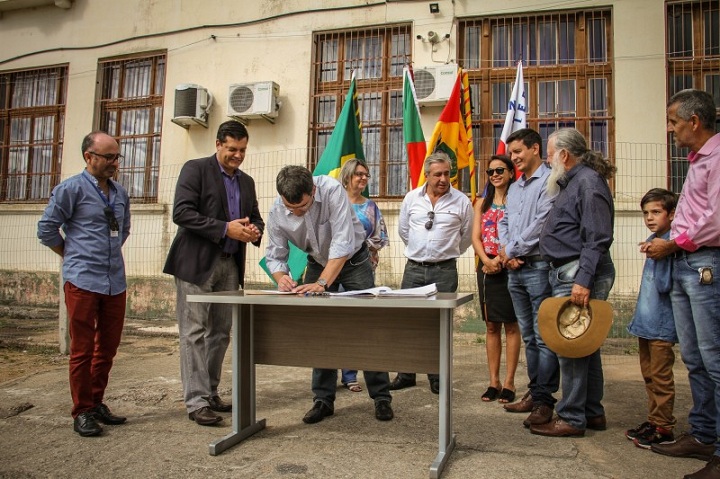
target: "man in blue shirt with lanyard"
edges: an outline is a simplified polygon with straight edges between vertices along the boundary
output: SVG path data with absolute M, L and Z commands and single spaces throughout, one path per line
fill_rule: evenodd
M 126 281 L 124 263 L 121 249 L 130 232 L 130 204 L 127 192 L 120 184 L 112 180 L 122 159 L 117 140 L 103 132 L 91 132 L 82 141 L 82 153 L 87 166 L 83 172 L 64 181 L 54 188 L 48 204 L 38 225 L 38 236 L 41 242 L 62 258 L 62 273 L 71 341 L 69 368 L 70 387 L 73 405 L 74 430 L 82 436 L 96 436 L 103 431 L 98 421 L 108 424 L 123 424 L 127 418 L 113 415 L 103 401 L 111 367 L 119 344 L 123 327 L 126 303 Z
M 550 265 L 539 255 L 539 236 L 555 197 L 547 193 L 547 185 L 550 169 L 542 159 L 542 138 L 538 132 L 528 127 L 514 132 L 507 139 L 508 151 L 515 166 L 523 174 L 509 187 L 505 214 L 498 224 L 499 237 L 502 248 L 498 253 L 508 271 L 508 288 L 514 307 L 525 346 L 526 363 L 530 389 L 519 402 L 503 405 L 506 411 L 514 413 L 531 413 L 522 421 L 525 428 L 535 424 L 544 424 L 551 420 L 556 400 L 553 395 L 559 389 L 559 364 L 556 354 L 546 346 L 539 333 L 537 320 L 540 303 L 552 294 L 549 278 Z

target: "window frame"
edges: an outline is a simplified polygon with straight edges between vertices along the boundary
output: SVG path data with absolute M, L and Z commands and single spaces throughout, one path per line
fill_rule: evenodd
M 492 34 L 495 25 L 505 25 L 510 31 L 523 30 L 539 38 L 539 25 L 554 21 L 557 28 L 556 63 L 551 65 L 541 59 L 540 44 L 533 45 L 531 41 L 523 49 L 523 53 L 535 51 L 535 55 L 530 62 L 523 60 L 523 76 L 529 104 L 528 127 L 540 132 L 543 139 L 543 151 L 545 155 L 547 137 L 554 129 L 565 126 L 575 126 L 597 150 L 598 140 L 590 137 L 597 122 L 605 122 L 607 139 L 605 155 L 615 164 L 615 150 L 614 59 L 612 23 L 612 9 L 603 7 L 578 10 L 563 10 L 539 13 L 522 13 L 514 15 L 500 15 L 466 18 L 458 22 L 458 43 L 460 66 L 467 68 L 471 90 L 480 91 L 471 95 L 476 161 L 480 161 L 496 150 L 506 111 L 493 112 L 493 91 L 500 91 L 499 84 L 508 83 L 508 89 L 515 79 L 517 59 L 506 59 L 507 66 L 495 67 L 497 60 L 492 57 L 494 46 Z M 575 114 L 540 115 L 538 108 L 540 104 L 539 92 L 541 82 L 553 82 L 557 83 L 568 80 L 575 80 Z M 570 20 L 574 21 L 573 62 L 562 58 L 561 25 Z M 590 82 L 604 78 L 607 95 L 606 108 L 591 110 Z M 604 38 L 591 37 L 587 23 L 596 21 L 604 27 Z M 486 179 L 483 168 L 476 168 L 479 192 Z M 604 55 L 598 55 L 597 49 L 590 46 L 591 40 L 606 48 Z M 477 52 L 477 56 L 467 58 L 466 51 Z M 518 50 L 511 45 L 507 50 L 511 53 Z
M 665 53 L 667 77 L 667 101 L 679 90 L 686 88 L 702 89 L 713 94 L 716 102 L 716 125 L 720 129 L 720 88 L 714 93 L 713 87 L 708 85 L 708 77 L 715 76 L 711 83 L 720 85 L 720 44 L 715 46 L 716 53 L 707 54 L 706 35 L 707 31 L 705 14 L 716 11 L 720 19 L 720 0 L 682 0 L 665 0 L 665 24 L 666 34 Z M 667 134 L 667 188 L 677 192 L 681 191 L 690 164 L 686 161 L 689 148 L 677 148 L 674 143 L 672 134 Z M 674 31 L 671 21 L 673 17 L 678 17 L 682 14 L 689 14 L 689 22 L 682 26 L 690 25 L 690 46 L 684 40 L 681 45 L 690 47 L 686 54 L 676 52 L 670 47 L 678 45 L 673 36 Z M 720 29 L 720 22 L 716 26 Z
M 11 70 L 0 73 L 0 203 L 43 203 L 48 200 L 53 188 L 59 183 L 61 174 L 61 160 L 64 142 L 64 128 L 69 67 L 66 63 L 38 68 Z M 55 104 L 35 104 L 28 106 L 16 106 L 12 104 L 14 88 L 18 83 L 18 78 L 22 76 L 30 76 L 36 74 L 35 82 L 42 81 L 43 76 L 55 76 L 54 94 Z M 22 118 L 27 118 L 30 125 L 27 142 L 12 144 L 11 129 L 13 121 Z M 16 174 L 9 173 L 10 163 L 10 151 L 15 148 L 27 148 L 25 171 Z M 49 117 L 53 118 L 52 138 L 36 140 L 37 121 Z M 38 150 L 48 152 L 49 146 L 49 169 L 38 172 L 35 154 Z M 20 197 L 8 198 L 11 191 L 10 183 L 13 178 L 19 178 L 22 183 L 23 176 L 25 185 L 22 190 L 24 194 Z M 34 97 L 41 92 L 35 89 L 31 93 Z
M 160 151 L 167 65 L 167 50 L 162 50 L 104 58 L 98 60 L 95 128 L 105 131 L 116 139 L 120 146 L 120 152 L 124 157 L 118 168 L 117 179 L 127 190 L 134 203 L 157 203 L 159 190 Z M 125 97 L 122 95 L 127 92 L 126 83 L 133 70 L 129 69 L 143 62 L 150 62 L 149 75 L 147 82 L 134 86 L 136 92 L 138 87 L 146 89 L 145 94 Z M 126 118 L 132 117 L 134 113 L 140 121 L 133 121 L 134 129 L 123 131 Z M 138 123 L 141 129 L 144 124 L 148 131 L 138 131 Z M 143 121 L 143 111 L 147 111 L 147 118 Z
M 313 33 L 313 58 L 308 135 L 309 148 L 308 167 L 312 170 L 317 164 L 341 111 L 350 86 L 352 66 L 362 66 L 355 75 L 364 151 L 371 174 L 370 195 L 374 198 L 401 199 L 406 192 L 409 179 L 406 153 L 402 136 L 402 66 L 412 62 L 412 24 L 401 24 L 362 27 L 348 30 L 319 31 Z M 348 57 L 348 41 L 356 46 L 374 37 L 379 37 L 380 56 Z M 374 96 L 378 97 L 375 108 L 363 108 L 363 104 Z M 368 137 L 372 131 L 378 140 L 369 145 Z M 366 77 L 366 72 L 375 72 L 376 76 Z M 334 42 L 331 51 L 323 47 Z M 395 168 L 400 174 L 391 174 L 391 168 Z M 392 115 L 399 107 L 399 115 Z M 395 141 L 393 137 L 399 138 L 400 145 Z M 397 38 L 397 43 L 393 44 L 393 38 Z M 369 117 L 374 113 L 378 114 L 373 118 Z M 327 107 L 322 111 L 323 103 Z

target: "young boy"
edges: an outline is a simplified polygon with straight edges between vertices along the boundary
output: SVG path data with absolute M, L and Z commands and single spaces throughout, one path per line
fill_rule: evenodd
M 647 421 L 634 428 L 626 431 L 624 435 L 638 447 L 650 449 L 652 444 L 674 441 L 673 427 L 677 423 L 673 413 L 675 394 L 673 368 L 675 358 L 673 346 L 678 341 L 669 294 L 672 287 L 672 257 L 659 260 L 646 258 L 635 313 L 628 327 L 628 331 L 633 335 L 638 337 L 640 366 L 648 398 L 648 412 Z M 656 188 L 646 193 L 640 203 L 645 224 L 652 233 L 646 241 L 650 241 L 655 237 L 668 239 L 678 197 L 668 190 Z

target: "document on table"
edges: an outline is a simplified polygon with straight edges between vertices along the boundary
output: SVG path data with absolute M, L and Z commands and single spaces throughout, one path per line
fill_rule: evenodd
M 435 283 L 429 285 L 420 287 L 400 289 L 396 289 L 394 290 L 386 286 L 382 286 L 361 290 L 348 291 L 336 293 L 328 293 L 329 296 L 357 296 L 370 295 L 378 297 L 427 297 L 437 294 L 437 288 Z
M 245 289 L 247 290 L 243 290 L 245 295 L 295 295 L 299 294 L 290 291 L 268 290 L 249 290 Z

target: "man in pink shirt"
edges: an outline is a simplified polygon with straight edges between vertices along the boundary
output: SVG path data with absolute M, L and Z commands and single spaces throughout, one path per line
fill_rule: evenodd
M 697 458 L 708 462 L 704 468 L 684 478 L 689 479 L 720 479 L 720 349 L 720 278 L 714 279 L 720 264 L 720 133 L 715 133 L 716 115 L 715 101 L 710 94 L 699 90 L 682 90 L 670 98 L 667 110 L 668 120 L 667 131 L 673 134 L 676 146 L 689 148 L 689 169 L 676 210 L 669 241 L 657 238 L 641 247 L 650 259 L 659 259 L 673 254 L 673 288 L 670 294 L 682 358 L 688 370 L 693 403 L 689 416 L 690 432 L 679 436 L 673 443 L 653 444 L 652 451 L 669 456 Z

